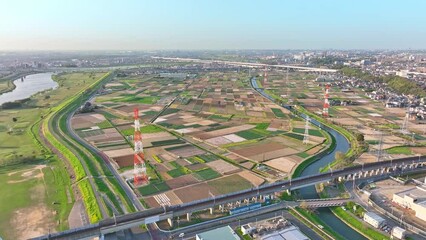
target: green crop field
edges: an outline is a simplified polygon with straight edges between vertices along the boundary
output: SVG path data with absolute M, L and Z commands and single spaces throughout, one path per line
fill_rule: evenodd
M 216 178 L 222 175 L 210 168 L 206 168 L 208 169 L 205 169 L 195 172 L 194 175 L 196 178 L 202 181 L 209 180 Z
M 244 131 L 243 131 L 235 133 L 237 135 L 248 140 L 249 140 L 260 138 L 264 136 L 252 130 L 246 130 Z
M 395 147 L 387 149 L 386 152 L 389 154 L 402 154 L 409 155 L 413 154 L 411 149 L 408 147 L 401 146 L 399 147 Z
M 153 96 L 142 97 L 138 97 L 133 95 L 129 96 L 125 96 L 120 98 L 113 99 L 112 101 L 117 102 L 125 102 L 134 103 L 151 104 L 155 104 L 159 99 L 159 97 Z
M 207 182 L 207 184 L 211 187 L 219 194 L 224 194 L 250 188 L 254 186 L 248 181 L 242 177 L 236 174 L 235 174 L 233 175 L 232 175 L 217 179 Z
M 202 159 L 206 162 L 210 162 L 218 159 L 218 157 L 214 155 L 210 154 L 205 154 L 201 155 L 197 155 L 198 157 Z
M 148 185 L 138 188 L 138 191 L 144 196 L 146 196 L 169 190 L 171 188 L 164 182 L 153 182 L 155 183 L 151 183 Z
M 169 140 L 157 141 L 151 142 L 152 145 L 156 147 L 159 146 L 163 146 L 179 144 L 186 143 L 182 140 L 178 139 L 173 139 Z
M 97 124 L 98 127 L 102 129 L 111 128 L 114 126 L 107 120 L 105 120 Z
M 309 129 L 309 135 L 321 137 L 323 137 L 323 136 L 319 130 L 315 129 Z M 305 130 L 304 128 L 293 128 L 293 132 L 297 133 L 304 134 Z
M 302 135 L 297 134 L 293 133 L 284 133 L 284 135 L 298 140 L 303 140 L 304 136 Z
M 286 117 L 286 115 L 280 110 L 282 109 L 275 108 L 271 108 L 272 112 L 274 113 L 276 117 L 281 118 Z

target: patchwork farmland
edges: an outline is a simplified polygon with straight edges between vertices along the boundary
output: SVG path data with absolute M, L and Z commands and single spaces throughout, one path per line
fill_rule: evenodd
M 146 74 L 117 78 L 105 86 L 105 93 L 94 98 L 98 107 L 93 113 L 77 114 L 72 120 L 72 125 L 79 135 L 91 144 L 104 152 L 118 172 L 132 187 L 133 169 L 133 158 L 132 143 L 134 130 L 132 114 L 134 108 L 138 108 L 143 126 L 141 130 L 149 184 L 135 188 L 135 192 L 148 207 L 178 204 L 258 186 L 266 182 L 276 181 L 285 178 L 305 159 L 322 150 L 328 143 L 325 133 L 311 125 L 309 132 L 311 136 L 307 144 L 302 144 L 304 125 L 302 120 L 290 115 L 288 110 L 266 100 L 251 89 L 244 74 L 210 72 L 205 74 L 188 78 L 172 78 Z

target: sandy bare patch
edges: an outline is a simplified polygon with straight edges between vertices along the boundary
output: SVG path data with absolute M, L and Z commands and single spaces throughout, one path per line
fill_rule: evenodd
M 231 143 L 232 141 L 224 137 L 216 137 L 208 139 L 205 141 L 209 143 L 217 146 Z
M 15 229 L 16 234 L 17 232 L 17 239 L 27 239 L 37 237 L 45 234 L 49 232 L 50 229 L 51 233 L 55 228 L 55 223 L 48 219 L 53 219 L 54 213 L 50 210 L 43 204 L 39 204 L 39 205 L 27 208 L 16 210 L 11 220 L 11 224 Z
M 257 176 L 249 171 L 245 170 L 239 173 L 238 174 L 242 177 L 249 181 L 249 182 L 255 186 L 257 186 L 262 185 L 265 180 L 262 178 Z
M 125 156 L 133 154 L 133 150 L 130 148 L 122 148 L 124 149 L 111 150 L 103 152 L 109 157 L 114 158 L 118 157 Z
M 235 134 L 231 134 L 223 136 L 225 138 L 233 142 L 241 142 L 246 140 L 246 139 Z
M 290 173 L 296 164 L 296 163 L 289 159 L 289 158 L 284 157 L 280 157 L 269 161 L 267 161 L 263 163 L 271 167 L 286 173 Z
M 224 175 L 225 174 L 230 174 L 235 172 L 239 170 L 239 168 L 233 165 L 222 160 L 218 160 L 214 161 L 207 163 L 208 166 L 212 168 L 216 171 Z

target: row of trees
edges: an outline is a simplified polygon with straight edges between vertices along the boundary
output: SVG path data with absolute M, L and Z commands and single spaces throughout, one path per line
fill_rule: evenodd
M 426 96 L 426 92 L 425 89 L 421 88 L 416 82 L 408 80 L 409 79 L 393 75 L 391 76 L 375 76 L 371 74 L 366 72 L 362 72 L 361 70 L 348 67 L 344 67 L 340 70 L 345 76 L 358 78 L 362 80 L 383 83 L 387 83 L 388 87 L 397 93 L 402 94 L 410 94 L 419 96 L 423 97 Z

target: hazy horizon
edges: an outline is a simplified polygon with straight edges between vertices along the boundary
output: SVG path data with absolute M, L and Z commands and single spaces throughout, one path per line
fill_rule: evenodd
M 299 49 L 320 50 L 403 50 L 426 49 L 426 28 L 418 26 L 426 26 L 426 1 L 408 1 L 386 0 L 334 1 L 330 0 L 312 1 L 197 1 L 190 0 L 174 1 L 161 0 L 157 1 L 89 1 L 70 1 L 62 2 L 50 0 L 35 1 L 25 0 L 10 1 L 0 0 L 0 5 L 3 10 L 0 16 L 0 51 L 128 51 L 177 50 L 295 50 Z

